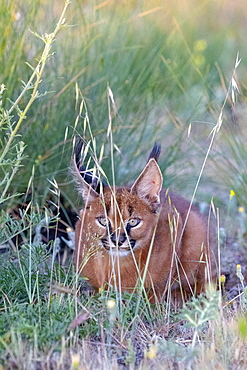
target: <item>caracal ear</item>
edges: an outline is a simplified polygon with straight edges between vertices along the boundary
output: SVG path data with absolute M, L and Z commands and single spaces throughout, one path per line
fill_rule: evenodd
M 82 197 L 85 203 L 91 203 L 95 198 L 99 197 L 99 193 L 96 192 L 93 188 L 85 179 L 89 175 L 85 176 L 86 171 L 84 171 L 83 167 L 79 169 L 75 159 L 74 157 L 71 170 L 72 175 L 73 175 L 78 193 L 81 194 Z
M 155 207 L 159 205 L 160 201 L 160 192 L 162 187 L 163 179 L 160 169 L 155 159 L 151 158 L 146 165 L 144 169 L 135 182 L 131 188 L 131 193 L 136 194 L 143 200 L 150 205 Z
M 96 175 L 96 171 L 90 172 L 92 171 L 88 170 L 84 164 L 85 157 L 88 151 L 89 143 L 87 143 L 82 137 L 78 137 L 75 144 L 74 149 L 74 155 L 72 161 L 71 172 L 75 180 L 76 186 L 77 191 L 81 194 L 85 204 L 91 203 L 95 198 L 99 197 L 103 189 L 104 185 L 100 180 L 100 178 Z

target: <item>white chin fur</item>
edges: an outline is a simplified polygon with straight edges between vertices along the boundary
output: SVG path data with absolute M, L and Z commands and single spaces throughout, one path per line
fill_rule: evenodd
M 129 244 L 126 242 L 125 242 L 122 247 L 119 247 L 118 248 L 113 244 L 112 243 L 110 244 L 110 248 L 111 249 L 107 250 L 110 255 L 113 256 L 123 257 L 129 255 L 131 253 L 131 249 L 129 249 Z M 123 247 L 124 245 L 126 248 Z

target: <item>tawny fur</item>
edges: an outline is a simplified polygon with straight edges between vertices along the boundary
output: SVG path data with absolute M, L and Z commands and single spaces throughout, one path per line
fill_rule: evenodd
M 131 188 L 121 187 L 112 188 L 104 187 L 101 194 L 96 193 L 82 178 L 77 178 L 77 182 L 81 184 L 85 207 L 80 213 L 79 219 L 76 225 L 75 240 L 75 264 L 81 275 L 87 278 L 96 291 L 100 288 L 112 286 L 119 290 L 132 292 L 138 285 L 138 281 L 145 278 L 144 285 L 146 291 L 151 302 L 164 300 L 171 298 L 180 302 L 186 299 L 193 294 L 197 295 L 203 291 L 207 282 L 214 278 L 214 265 L 210 245 L 207 225 L 201 215 L 192 207 L 187 217 L 190 204 L 183 198 L 171 192 L 161 188 L 162 182 L 162 176 L 155 160 L 151 158 L 141 174 Z M 141 220 L 139 225 L 130 229 L 127 239 L 135 240 L 135 246 L 131 249 L 125 241 L 123 247 L 116 242 L 116 246 L 107 251 L 102 242 L 102 238 L 110 240 L 109 229 L 102 227 L 97 220 L 104 215 L 109 221 L 112 232 L 119 236 L 126 233 L 126 225 L 129 219 Z M 75 170 L 76 176 L 80 176 L 79 171 Z

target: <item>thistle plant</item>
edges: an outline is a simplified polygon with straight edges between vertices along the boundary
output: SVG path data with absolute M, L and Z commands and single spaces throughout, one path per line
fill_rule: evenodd
M 194 348 L 196 343 L 196 339 L 198 338 L 199 330 L 208 322 L 215 319 L 218 315 L 219 297 L 219 292 L 214 290 L 210 287 L 205 294 L 201 294 L 201 295 L 197 297 L 193 297 L 191 301 L 185 304 L 180 314 L 181 318 L 187 320 L 187 325 L 190 327 L 195 329 L 192 341 L 192 348 Z

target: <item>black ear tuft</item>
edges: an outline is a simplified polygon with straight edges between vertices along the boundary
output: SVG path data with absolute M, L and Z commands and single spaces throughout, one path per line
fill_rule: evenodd
M 74 161 L 78 171 L 80 175 L 87 184 L 94 190 L 99 194 L 100 193 L 100 189 L 104 186 L 104 183 L 101 183 L 100 179 L 98 175 L 88 170 L 84 164 L 85 158 L 87 153 L 87 149 L 86 148 L 87 144 L 85 140 L 79 136 L 76 140 L 76 142 L 74 152 Z
M 83 148 L 85 146 L 85 142 L 84 141 L 81 137 L 77 137 L 76 140 L 74 151 L 74 156 L 76 164 L 78 168 L 78 170 L 80 166 L 82 162 L 83 163 L 85 158 L 83 158 L 84 151 Z
M 148 160 L 148 161 L 153 158 L 153 159 L 157 160 L 155 161 L 157 162 L 161 152 L 161 145 L 156 143 L 155 141 L 152 151 L 150 153 Z

